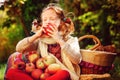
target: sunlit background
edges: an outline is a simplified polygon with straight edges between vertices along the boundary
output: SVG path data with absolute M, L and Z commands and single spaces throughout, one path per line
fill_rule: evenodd
M 113 68 L 115 69 L 110 72 L 112 75 L 112 77 L 116 78 L 120 78 L 120 60 L 119 56 L 120 50 L 120 0 L 0 0 L 0 80 L 3 80 L 4 73 L 7 60 L 11 53 L 15 52 L 15 47 L 18 41 L 22 39 L 27 36 L 30 36 L 31 26 L 33 20 L 36 19 L 40 20 L 40 15 L 42 8 L 46 6 L 49 2 L 59 3 L 61 6 L 65 11 L 65 13 L 72 12 L 72 17 L 70 16 L 75 24 L 75 33 L 72 35 L 79 37 L 87 34 L 91 34 L 96 36 L 100 40 L 102 45 L 114 45 L 116 48 L 116 53 L 118 53 L 118 54 L 114 62 L 115 67 Z M 88 49 L 94 45 L 93 41 L 88 39 L 81 42 L 80 45 L 81 48 Z

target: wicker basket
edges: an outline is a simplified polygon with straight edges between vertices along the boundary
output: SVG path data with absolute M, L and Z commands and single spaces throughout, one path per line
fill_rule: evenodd
M 80 65 L 81 67 L 81 74 L 101 74 L 108 73 L 112 66 L 114 60 L 116 56 L 116 53 L 114 53 L 103 51 L 98 51 L 96 50 L 101 44 L 99 40 L 96 36 L 92 35 L 86 35 L 81 37 L 80 36 L 79 41 L 80 41 L 86 38 L 92 38 L 95 43 L 95 44 L 92 48 L 88 50 L 84 49 L 80 49 L 82 50 L 80 51 L 82 55 L 82 61 Z M 87 64 L 82 64 L 85 63 Z M 105 69 L 107 70 L 102 70 Z
M 79 80 L 112 80 L 111 77 L 111 75 L 107 73 L 103 74 L 88 74 L 90 75 L 86 74 L 81 75 Z

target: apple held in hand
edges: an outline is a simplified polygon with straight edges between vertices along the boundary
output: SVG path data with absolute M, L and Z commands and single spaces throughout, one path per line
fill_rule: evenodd
M 39 80 L 41 75 L 43 72 L 41 69 L 34 69 L 31 74 L 31 75 L 34 79 Z
M 45 56 L 43 61 L 46 66 L 49 66 L 51 64 L 56 63 L 56 61 L 52 56 L 48 55 L 49 56 Z
M 45 59 L 43 58 L 39 58 L 36 62 L 36 67 L 39 69 L 45 69 L 46 67 L 43 61 Z
M 59 64 L 55 63 L 52 64 L 51 64 L 46 68 L 47 70 L 46 71 L 50 74 L 55 74 L 59 69 L 60 71 L 61 67 Z
M 42 73 L 40 77 L 40 80 L 46 80 L 46 78 L 50 77 L 50 74 L 48 73 Z
M 25 71 L 29 73 L 30 73 L 35 69 L 35 65 L 32 63 L 26 63 L 26 66 Z
M 15 58 L 14 63 L 14 68 L 20 69 L 21 70 L 25 69 L 25 63 L 22 59 L 18 58 Z
M 28 60 L 33 63 L 35 63 L 38 58 L 39 58 L 39 54 L 37 53 L 33 53 L 28 55 Z
M 45 27 L 44 26 L 44 31 L 46 32 L 44 32 L 47 36 L 49 33 L 48 29 L 49 30 L 51 30 L 50 26 L 52 26 L 50 24 L 48 25 Z

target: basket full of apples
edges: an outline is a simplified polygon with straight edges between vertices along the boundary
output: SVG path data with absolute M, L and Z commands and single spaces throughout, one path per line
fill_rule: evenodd
M 24 71 L 32 77 L 33 79 L 38 80 L 44 80 L 48 77 L 52 76 L 54 74 L 59 70 L 61 69 L 61 66 L 60 65 L 56 63 L 56 61 L 53 57 L 49 55 L 44 57 L 40 57 L 36 51 L 31 51 L 33 52 L 29 52 L 29 54 L 27 56 L 27 62 L 23 61 L 26 60 L 25 57 L 26 56 L 21 56 L 21 58 L 16 58 L 16 60 L 14 62 L 14 67 Z

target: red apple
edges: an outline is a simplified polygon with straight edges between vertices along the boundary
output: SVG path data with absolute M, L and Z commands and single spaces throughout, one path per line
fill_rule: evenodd
M 22 59 L 18 58 L 15 58 L 14 63 L 14 68 L 20 69 L 21 70 L 25 69 L 25 63 Z
M 26 66 L 25 71 L 29 73 L 30 73 L 35 69 L 35 65 L 32 63 L 26 63 Z
M 36 67 L 39 69 L 45 69 L 46 67 L 43 61 L 44 59 L 43 58 L 39 58 L 36 62 Z
M 29 54 L 36 54 L 38 52 L 36 51 L 30 51 Z
M 50 74 L 55 74 L 59 69 L 60 71 L 61 67 L 59 64 L 55 63 L 51 64 L 47 67 L 47 72 Z
M 47 78 L 51 75 L 48 73 L 42 73 L 40 77 L 40 80 L 46 80 L 46 78 Z
M 48 73 L 48 68 L 45 68 L 44 72 L 47 73 Z
M 16 58 L 18 58 L 22 59 L 22 53 L 16 52 Z
M 28 55 L 28 60 L 33 63 L 35 63 L 38 58 L 39 58 L 39 54 L 37 53 L 33 53 Z
M 46 26 L 48 27 L 44 27 L 45 32 L 44 32 L 47 36 L 49 33 L 48 29 L 49 30 L 51 30 L 50 25 L 51 27 L 50 23 L 49 25 Z
M 38 80 L 39 78 L 40 80 L 40 77 L 43 72 L 41 69 L 34 69 L 31 74 L 31 75 L 33 78 Z
M 46 66 L 49 66 L 51 64 L 56 63 L 56 61 L 53 57 L 48 55 L 49 56 L 44 57 L 44 60 L 43 61 Z

